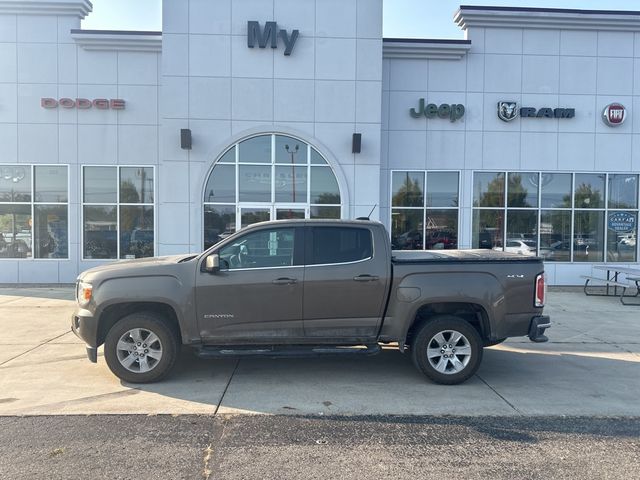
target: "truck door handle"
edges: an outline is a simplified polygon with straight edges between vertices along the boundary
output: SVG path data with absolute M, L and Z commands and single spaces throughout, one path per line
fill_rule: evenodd
M 375 281 L 379 280 L 379 277 L 374 275 L 362 274 L 364 275 L 360 275 L 353 278 L 354 281 L 363 282 Z
M 272 283 L 278 285 L 288 285 L 295 284 L 297 283 L 297 279 L 293 278 L 289 278 L 284 277 L 273 280 Z

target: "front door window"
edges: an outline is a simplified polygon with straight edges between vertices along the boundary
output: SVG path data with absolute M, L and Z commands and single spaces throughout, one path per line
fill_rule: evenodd
M 294 261 L 294 229 L 289 227 L 284 229 L 262 230 L 245 235 L 228 245 L 220 249 L 219 253 L 222 269 L 232 270 L 239 269 L 285 267 L 292 266 Z

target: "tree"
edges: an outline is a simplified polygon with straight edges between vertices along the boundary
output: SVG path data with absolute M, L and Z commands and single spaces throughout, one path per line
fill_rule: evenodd
M 504 201 L 505 183 L 504 174 L 498 174 L 494 179 L 489 182 L 486 189 L 474 206 L 479 207 L 504 207 Z M 479 190 L 481 185 L 476 185 L 475 188 Z
M 600 190 L 596 189 L 590 184 L 583 183 L 575 189 L 575 208 L 603 208 L 604 204 Z M 570 196 L 565 196 L 564 200 L 567 205 L 570 205 L 571 200 Z
M 422 190 L 422 186 L 417 179 L 412 181 L 408 171 L 407 171 L 403 184 L 393 196 L 392 206 L 400 207 L 420 207 L 424 206 L 424 199 Z

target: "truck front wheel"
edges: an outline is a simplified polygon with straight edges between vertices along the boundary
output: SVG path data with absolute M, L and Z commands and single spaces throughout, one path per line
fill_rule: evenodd
M 411 351 L 414 363 L 426 376 L 436 383 L 450 385 L 462 383 L 472 376 L 477 370 L 481 362 L 483 350 L 483 344 L 479 334 L 474 327 L 464 320 L 454 316 L 444 315 L 434 318 L 423 325 L 416 334 L 411 346 Z
M 148 383 L 157 381 L 164 377 L 174 365 L 177 356 L 178 344 L 176 335 L 166 323 L 151 313 L 133 313 L 122 318 L 110 329 L 106 337 L 104 348 L 105 359 L 110 369 L 118 378 L 131 383 Z

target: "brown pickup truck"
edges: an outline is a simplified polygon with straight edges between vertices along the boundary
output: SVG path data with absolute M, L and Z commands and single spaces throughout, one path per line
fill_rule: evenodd
M 545 294 L 543 264 L 540 258 L 487 250 L 392 251 L 389 236 L 382 224 L 364 220 L 290 220 L 254 224 L 232 235 L 201 254 L 122 261 L 84 271 L 77 280 L 78 307 L 72 317 L 72 330 L 86 342 L 89 360 L 97 362 L 97 348 L 103 344 L 106 362 L 115 375 L 127 382 L 155 382 L 170 372 L 181 344 L 192 346 L 200 357 L 362 355 L 379 353 L 381 343 L 397 343 L 400 352 L 409 353 L 418 369 L 436 383 L 457 384 L 472 376 L 481 362 L 484 347 L 499 343 L 509 336 L 528 336 L 533 342 L 547 341 L 543 331 L 550 326 L 549 317 L 542 314 Z

